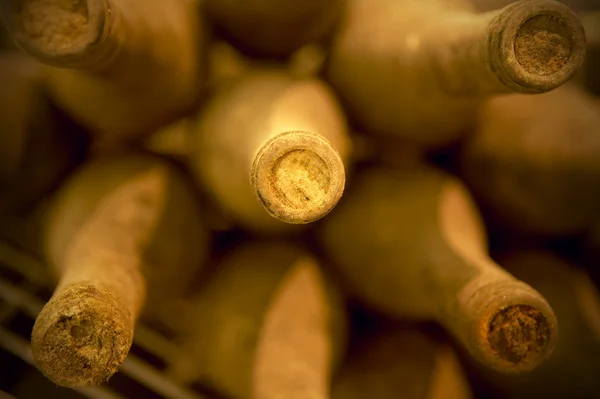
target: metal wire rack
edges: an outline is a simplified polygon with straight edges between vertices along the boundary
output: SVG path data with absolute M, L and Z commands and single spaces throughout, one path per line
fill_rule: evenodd
M 44 266 L 34 258 L 13 246 L 0 241 L 0 399 L 15 397 L 19 399 L 38 398 L 81 398 L 106 399 L 141 398 L 208 399 L 206 395 L 175 383 L 164 374 L 164 367 L 176 350 L 175 344 L 155 330 L 142 323 L 138 323 L 131 352 L 117 374 L 106 384 L 96 388 L 72 390 L 56 386 L 46 379 L 35 369 L 29 343 L 29 336 L 36 317 L 52 293 L 51 286 L 44 270 Z

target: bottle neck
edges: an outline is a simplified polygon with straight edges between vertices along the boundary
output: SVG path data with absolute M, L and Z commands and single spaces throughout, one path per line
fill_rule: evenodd
M 581 23 L 572 11 L 561 3 L 545 0 L 516 1 L 503 9 L 480 14 L 463 13 L 446 16 L 444 26 L 436 32 L 435 47 L 431 48 L 434 67 L 441 85 L 455 95 L 468 94 L 472 96 L 500 94 L 508 92 L 535 93 L 547 92 L 561 85 L 571 78 L 581 65 L 585 54 L 585 36 Z
M 496 11 L 475 15 L 469 12 L 454 13 L 445 19 L 443 28 L 436 31 L 435 44 L 430 50 L 432 54 L 432 68 L 442 89 L 453 95 L 460 96 L 484 96 L 515 91 L 510 86 L 503 82 L 491 53 L 490 47 L 495 34 L 494 24 L 501 12 Z
M 133 257 L 116 254 L 101 250 L 86 252 L 73 252 L 73 256 L 69 253 L 63 266 L 64 272 L 60 277 L 59 283 L 55 292 L 59 293 L 72 286 L 79 286 L 92 285 L 102 288 L 115 296 L 127 310 L 134 320 L 139 316 L 146 297 L 146 283 L 142 272 L 143 266 L 139 257 Z

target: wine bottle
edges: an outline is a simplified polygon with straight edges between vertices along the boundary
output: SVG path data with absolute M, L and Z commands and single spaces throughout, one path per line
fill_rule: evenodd
M 237 247 L 222 260 L 214 273 L 199 291 L 188 317 L 190 324 L 179 353 L 169 368 L 168 374 L 175 380 L 183 383 L 200 382 L 222 394 L 235 399 L 314 398 L 329 398 L 331 375 L 343 352 L 345 339 L 345 316 L 339 294 L 321 269 L 317 260 L 303 249 L 290 243 L 276 242 L 250 242 Z
M 423 320 L 437 320 L 479 361 L 485 365 L 503 372 L 516 373 L 534 369 L 552 353 L 557 340 L 557 324 L 553 311 L 543 297 L 531 287 L 511 276 L 490 259 L 486 252 L 486 238 L 482 221 L 467 191 L 458 180 L 437 170 L 419 165 L 402 169 L 374 167 L 367 168 L 354 178 L 352 189 L 323 223 L 318 234 L 325 250 L 335 263 L 355 294 L 366 303 L 392 316 Z
M 286 224 L 300 224 L 312 222 L 326 215 L 337 203 L 343 192 L 345 181 L 344 160 L 348 158 L 349 145 L 344 116 L 327 85 L 316 79 L 295 79 L 283 71 L 273 68 L 255 69 L 222 87 L 206 105 L 198 119 L 197 127 L 191 134 L 192 168 L 199 179 L 220 205 L 237 222 L 248 229 L 260 231 L 281 231 L 286 229 Z
M 486 102 L 478 119 L 474 135 L 467 141 L 461 159 L 462 175 L 478 199 L 500 223 L 515 230 L 546 236 L 563 236 L 582 232 L 596 215 L 600 215 L 598 207 L 600 200 L 600 109 L 591 96 L 575 85 L 568 84 L 552 92 L 535 96 L 515 95 L 494 98 Z
M 326 72 L 328 79 L 337 90 L 357 124 L 371 134 L 396 136 L 428 147 L 444 145 L 462 136 L 473 121 L 480 101 L 485 96 L 509 92 L 538 93 L 549 91 L 566 82 L 582 64 L 585 52 L 585 38 L 583 29 L 577 17 L 567 6 L 551 0 L 526 0 L 518 1 L 502 9 L 478 14 L 467 0 L 350 0 L 347 16 L 333 45 Z
M 600 3 L 595 4 L 586 0 L 566 0 L 560 2 L 566 5 L 579 14 L 586 36 L 586 41 L 588 48 L 596 48 L 600 46 L 600 14 L 597 10 L 600 5 Z M 515 0 L 471 0 L 479 11 L 487 11 L 506 6 Z
M 44 232 L 44 246 L 51 269 L 59 282 L 52 297 L 39 314 L 32 331 L 32 351 L 35 362 L 44 375 L 58 385 L 69 387 L 87 387 L 102 384 L 116 371 L 127 355 L 131 345 L 135 322 L 145 304 L 148 317 L 160 317 L 161 310 L 169 308 L 169 300 L 184 291 L 194 273 L 198 271 L 207 248 L 207 234 L 202 225 L 195 199 L 178 172 L 166 163 L 150 156 L 129 153 L 101 157 L 91 160 L 63 186 L 51 205 Z
M 397 398 L 414 399 L 469 399 L 473 397 L 462 368 L 452 347 L 446 343 L 438 342 L 419 331 L 405 328 L 376 332 L 358 347 L 342 367 L 338 377 L 333 381 L 332 399 L 368 399 L 372 398 L 385 399 Z
M 101 140 L 116 141 L 126 140 L 148 133 L 190 111 L 199 97 L 202 86 L 205 39 L 198 3 L 193 0 L 76 0 L 68 2 L 57 0 L 8 0 L 3 2 L 5 22 L 16 44 L 39 61 L 54 67 L 48 68 L 47 85 L 54 100 L 78 122 L 95 133 Z
M 42 198 L 50 193 L 82 160 L 87 150 L 87 140 L 84 134 L 52 105 L 42 89 L 40 64 L 15 50 L 0 54 L 0 130 L 2 137 L 0 148 L 0 214 L 3 218 L 21 215 L 31 210 Z
M 229 40 L 249 54 L 254 55 L 272 57 L 283 57 L 288 56 L 306 44 L 325 39 L 332 32 L 344 9 L 346 0 L 306 0 L 302 1 L 276 0 L 261 1 L 251 0 L 205 0 L 204 3 L 208 14 Z
M 528 250 L 501 254 L 498 259 L 502 261 L 502 265 L 517 277 L 530 284 L 545 296 L 555 311 L 561 327 L 560 338 L 553 356 L 545 363 L 531 373 L 515 376 L 508 376 L 486 371 L 481 371 L 481 376 L 494 391 L 506 398 L 512 399 L 537 397 L 551 399 L 567 398 L 580 399 L 599 397 L 600 393 L 600 381 L 596 372 L 600 367 L 600 296 L 597 289 L 583 270 L 553 254 L 542 251 Z

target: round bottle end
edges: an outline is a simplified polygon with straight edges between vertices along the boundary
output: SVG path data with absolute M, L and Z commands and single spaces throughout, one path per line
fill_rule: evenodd
M 493 369 L 506 373 L 519 373 L 531 371 L 544 362 L 554 351 L 558 338 L 558 332 L 557 321 L 553 311 L 543 297 L 524 283 L 519 283 L 514 292 L 509 292 L 510 285 L 500 292 L 490 292 L 488 299 L 479 310 L 478 324 L 474 332 L 475 338 L 477 355 L 482 362 Z
M 271 216 L 286 223 L 297 224 L 310 223 L 323 217 L 333 209 L 341 197 L 345 186 L 345 172 L 342 160 L 337 150 L 323 137 L 313 133 L 303 132 L 287 132 L 279 135 L 268 141 L 259 151 L 254 161 L 251 174 L 251 182 L 259 201 Z
M 67 68 L 76 67 L 87 59 L 106 35 L 107 23 L 106 18 L 109 7 L 105 0 L 8 0 L 5 4 L 5 14 L 6 24 L 14 41 L 18 46 L 41 62 L 54 66 Z
M 549 91 L 563 84 L 571 78 L 582 65 L 586 51 L 585 35 L 582 24 L 576 14 L 564 4 L 549 0 L 535 0 L 533 1 L 520 1 L 503 9 L 492 25 L 492 39 L 490 43 L 491 58 L 502 82 L 515 91 L 525 93 L 540 93 Z
M 487 340 L 490 346 L 502 360 L 514 364 L 534 364 L 539 357 L 543 360 L 550 337 L 550 327 L 546 318 L 539 310 L 527 305 L 512 305 L 497 312 L 491 320 L 488 327 Z
M 131 346 L 133 337 L 133 321 L 131 316 L 116 297 L 101 288 L 91 285 L 77 285 L 68 288 L 52 298 L 43 309 L 36 320 L 32 333 L 31 347 L 35 363 L 44 375 L 58 385 L 71 388 L 82 388 L 96 386 L 105 382 L 114 374 L 125 359 Z

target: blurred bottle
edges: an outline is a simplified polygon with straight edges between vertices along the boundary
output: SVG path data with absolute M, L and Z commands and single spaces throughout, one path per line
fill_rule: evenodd
M 48 68 L 46 83 L 54 100 L 78 122 L 95 133 L 98 139 L 110 142 L 128 140 L 148 133 L 190 111 L 199 98 L 203 83 L 205 36 L 198 3 L 194 0 L 77 0 L 69 2 L 57 0 L 8 0 L 3 2 L 4 20 L 16 44 L 38 60 L 56 68 Z
M 482 97 L 508 92 L 539 93 L 551 90 L 565 83 L 582 64 L 585 52 L 585 38 L 582 26 L 576 15 L 565 5 L 549 0 L 518 1 L 502 9 L 477 15 L 468 0 L 350 0 L 348 13 L 333 46 L 326 72 L 328 78 L 339 93 L 356 123 L 372 134 L 395 136 L 428 147 L 444 145 L 462 136 L 472 124 Z
M 462 174 L 476 196 L 501 224 L 520 231 L 545 236 L 564 236 L 583 232 L 596 215 L 600 214 L 600 109 L 591 96 L 575 85 L 566 85 L 554 91 L 536 96 L 516 95 L 493 98 L 486 102 L 478 119 L 475 133 L 466 143 L 462 156 Z
M 446 343 L 437 342 L 430 337 L 416 330 L 400 329 L 375 333 L 361 344 L 342 367 L 340 374 L 334 381 L 332 399 L 390 399 L 394 398 L 411 399 L 469 399 L 473 397 L 462 368 L 452 347 Z
M 552 352 L 557 340 L 557 325 L 553 311 L 542 296 L 532 288 L 504 271 L 489 258 L 484 228 L 477 210 L 464 186 L 455 178 L 424 166 L 414 166 L 398 170 L 374 167 L 366 168 L 353 180 L 353 186 L 335 210 L 324 221 L 319 235 L 325 249 L 356 294 L 365 302 L 392 316 L 439 321 L 469 352 L 473 357 L 488 367 L 504 372 L 517 373 L 532 370 L 541 364 Z
M 47 216 L 44 243 L 51 271 L 59 282 L 52 297 L 38 316 L 32 334 L 32 352 L 38 368 L 56 384 L 69 387 L 86 387 L 103 383 L 116 371 L 127 355 L 132 341 L 135 322 L 145 304 L 147 317 L 160 319 L 162 313 L 173 308 L 169 302 L 184 292 L 194 274 L 200 269 L 207 251 L 207 236 L 193 195 L 177 170 L 156 158 L 139 154 L 124 153 L 92 159 L 64 185 L 53 202 Z
M 324 40 L 331 34 L 345 8 L 346 0 L 305 0 L 301 1 L 279 0 L 204 0 L 204 4 L 208 14 L 229 40 L 249 54 L 270 57 L 281 57 L 288 56 L 306 44 Z
M 206 284 L 199 292 L 188 315 L 189 328 L 179 354 L 169 370 L 169 375 L 177 381 L 187 383 L 198 381 L 233 399 L 330 398 L 330 378 L 343 353 L 346 337 L 344 308 L 338 293 L 314 257 L 301 248 L 294 245 L 280 242 L 253 242 L 237 247 L 222 260 Z

